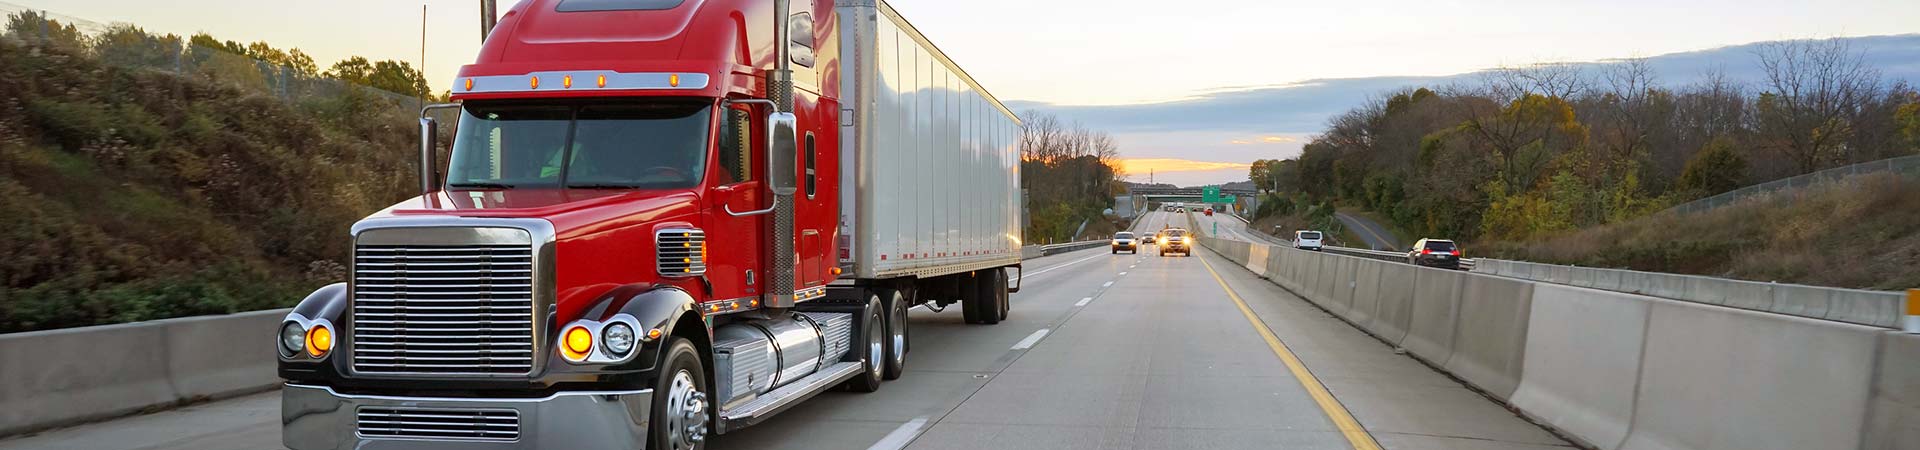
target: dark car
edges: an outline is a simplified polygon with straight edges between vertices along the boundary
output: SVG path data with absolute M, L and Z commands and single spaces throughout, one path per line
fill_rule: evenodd
M 1408 263 L 1413 265 L 1456 269 L 1460 268 L 1460 259 L 1464 254 L 1453 241 L 1440 239 L 1420 239 L 1408 253 Z
M 1111 240 L 1111 247 L 1112 253 L 1116 254 L 1121 250 L 1129 251 L 1130 254 L 1137 253 L 1137 244 L 1133 233 L 1122 231 L 1114 234 Z

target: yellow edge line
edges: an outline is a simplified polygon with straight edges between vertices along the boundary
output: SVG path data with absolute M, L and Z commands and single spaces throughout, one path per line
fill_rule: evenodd
M 1254 313 L 1249 307 L 1207 262 L 1202 258 L 1202 264 L 1233 301 L 1245 317 L 1289 370 L 1314 401 L 1334 424 L 1355 450 L 1380 450 L 1380 446 L 1366 430 L 1286 346 Z

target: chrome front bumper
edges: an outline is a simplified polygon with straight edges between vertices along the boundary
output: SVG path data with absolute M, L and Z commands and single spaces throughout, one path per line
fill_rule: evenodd
M 292 450 L 407 449 L 534 449 L 645 448 L 653 390 L 560 392 L 544 398 L 457 398 L 372 396 L 340 394 L 328 387 L 287 384 L 282 390 L 283 443 Z M 430 411 L 437 417 L 446 417 L 445 411 L 463 411 L 515 417 L 510 439 L 495 433 L 490 437 L 449 437 L 444 424 L 432 424 L 433 436 L 419 436 L 403 431 L 364 432 L 361 420 L 363 409 L 382 411 Z M 375 416 L 389 423 L 408 423 L 404 420 Z M 499 430 L 498 420 L 492 429 Z

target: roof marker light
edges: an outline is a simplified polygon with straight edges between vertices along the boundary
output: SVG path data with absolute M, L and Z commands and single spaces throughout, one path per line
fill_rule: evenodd
M 563 88 L 567 88 L 570 89 L 572 84 L 572 75 L 565 75 L 563 78 Z
M 605 88 L 607 83 L 606 75 L 598 75 L 596 84 L 598 88 Z
M 529 78 L 530 80 L 530 89 L 539 89 L 539 79 L 537 76 L 533 76 Z
M 474 83 L 473 78 L 466 78 L 464 82 L 464 90 L 468 91 L 472 91 Z
M 680 76 L 677 74 L 669 74 L 669 85 L 672 87 L 677 87 L 680 83 Z

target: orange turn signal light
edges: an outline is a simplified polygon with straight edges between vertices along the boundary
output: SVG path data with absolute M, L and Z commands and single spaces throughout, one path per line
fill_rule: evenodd
M 536 75 L 535 77 L 530 77 L 530 89 L 538 89 L 540 81 Z
M 669 83 L 671 87 L 677 87 L 680 83 L 680 78 L 678 74 L 669 74 Z
M 308 354 L 312 357 L 317 358 L 324 356 L 330 351 L 333 341 L 330 330 L 325 325 L 316 325 L 307 332 L 307 338 L 306 346 Z
M 590 331 L 582 326 L 575 326 L 568 329 L 564 334 L 562 351 L 564 356 L 571 360 L 580 360 L 585 358 L 592 348 L 593 338 Z

